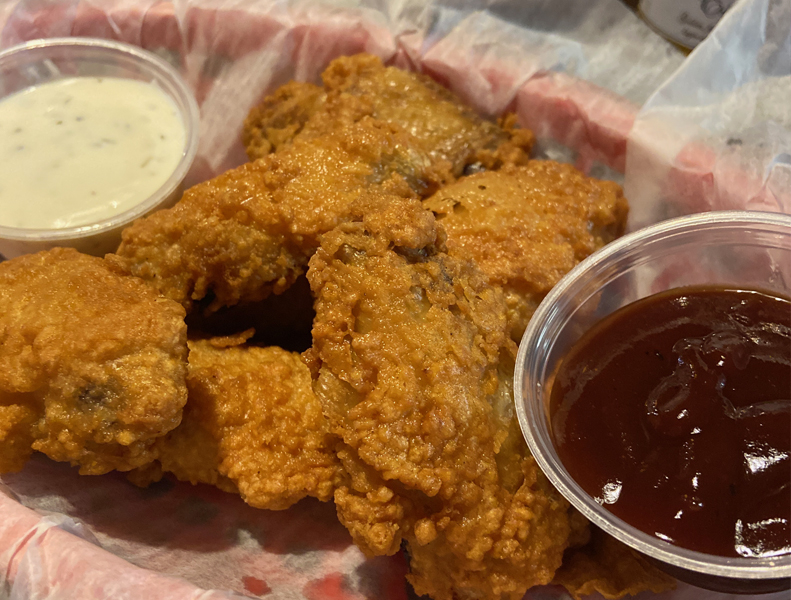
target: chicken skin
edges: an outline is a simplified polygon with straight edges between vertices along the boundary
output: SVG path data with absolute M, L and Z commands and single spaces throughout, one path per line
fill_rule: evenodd
M 428 155 L 435 164 L 445 164 L 453 177 L 462 176 L 468 167 L 497 168 L 504 164 L 522 164 L 527 162 L 534 140 L 532 131 L 516 128 L 514 116 L 505 117 L 499 124 L 483 119 L 448 90 L 424 75 L 384 66 L 378 57 L 364 54 L 334 59 L 322 75 L 323 88 L 307 83 L 291 82 L 264 100 L 262 104 L 251 112 L 245 124 L 243 138 L 249 157 L 254 160 L 283 147 L 296 138 L 316 137 L 345 123 L 368 116 L 399 127 L 410 134 L 416 147 Z
M 346 477 L 334 495 L 339 516 L 357 544 L 369 555 L 392 554 L 405 539 L 411 559 L 410 580 L 418 593 L 429 593 L 434 599 L 521 597 L 530 586 L 551 581 L 569 541 L 568 503 L 550 486 L 528 454 L 513 418 L 511 382 L 515 346 L 506 333 L 506 311 L 501 292 L 491 287 L 473 262 L 457 260 L 445 253 L 444 235 L 431 214 L 413 200 L 391 201 L 382 211 L 373 207 L 322 237 L 322 245 L 311 260 L 308 277 L 317 300 L 313 347 L 309 353 L 315 388 L 334 433 L 342 440 L 337 448 Z
M 209 311 L 243 302 L 254 302 L 286 290 L 305 269 L 309 258 L 318 244 L 318 236 L 334 227 L 342 220 L 350 203 L 369 187 L 381 188 L 395 195 L 409 196 L 430 189 L 432 178 L 428 159 L 412 149 L 408 137 L 394 127 L 365 119 L 324 136 L 306 141 L 296 141 L 280 152 L 240 167 L 188 190 L 174 208 L 157 212 L 136 222 L 124 231 L 117 255 L 110 258 L 121 268 L 143 279 L 167 297 L 182 304 L 189 312 L 195 303 L 209 296 Z
M 527 165 L 471 175 L 443 188 L 423 204 L 435 213 L 447 232 L 449 253 L 453 256 L 475 260 L 493 285 L 503 289 L 508 307 L 509 333 L 516 342 L 520 340 L 530 318 L 543 298 L 562 277 L 583 259 L 623 233 L 629 207 L 618 184 L 586 177 L 570 165 L 547 161 L 532 160 Z
M 53 459 L 79 465 L 81 474 L 99 474 L 114 470 L 131 470 L 153 460 L 153 442 L 179 424 L 186 399 L 186 329 L 183 308 L 134 278 L 118 273 L 102 259 L 86 256 L 71 249 L 56 249 L 0 263 L 0 472 L 20 470 L 34 449 Z
M 385 66 L 375 57 L 362 55 L 334 60 L 324 74 L 325 88 L 293 83 L 274 93 L 247 121 L 245 138 L 252 157 L 260 159 L 189 189 L 175 207 L 139 220 L 125 231 L 115 264 L 155 286 L 162 294 L 191 310 L 194 303 L 207 298 L 207 312 L 242 302 L 254 302 L 286 290 L 304 270 L 318 243 L 318 237 L 344 220 L 348 205 L 366 189 L 377 188 L 396 196 L 427 196 L 475 162 L 486 166 L 526 162 L 533 134 L 513 128 L 512 118 L 505 128 L 481 119 L 440 86 L 425 78 Z
M 247 504 L 257 508 L 279 510 L 287 508 L 305 496 L 312 496 L 324 501 L 331 499 L 339 473 L 339 466 L 320 403 L 312 391 L 310 372 L 298 354 L 275 347 L 260 348 L 244 345 L 244 340 L 252 331 L 240 336 L 190 341 L 188 385 L 189 399 L 182 423 L 156 444 L 158 463 L 135 475 L 133 481 L 141 486 L 159 478 L 162 472 L 172 472 L 179 480 L 214 485 L 226 491 L 239 493 Z

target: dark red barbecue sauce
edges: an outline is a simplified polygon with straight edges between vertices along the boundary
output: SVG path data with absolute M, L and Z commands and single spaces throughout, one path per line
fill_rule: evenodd
M 593 497 L 614 514 L 639 529 L 685 548 L 722 556 L 765 557 L 791 554 L 791 301 L 755 291 L 705 287 L 675 289 L 636 302 L 608 316 L 577 343 L 560 366 L 551 392 L 552 428 L 558 455 L 572 477 Z

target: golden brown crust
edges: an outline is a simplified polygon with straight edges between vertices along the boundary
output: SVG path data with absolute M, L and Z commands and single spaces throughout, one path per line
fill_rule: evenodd
M 499 598 L 521 599 L 529 587 L 548 583 L 560 565 L 569 535 L 566 502 L 550 485 L 531 457 L 526 452 L 521 463 L 523 479 L 518 489 L 512 494 L 498 484 L 487 485 L 468 501 L 456 499 L 456 504 L 467 508 L 456 517 L 426 520 L 426 527 L 437 534 L 435 539 L 423 544 L 417 526 L 415 538 L 410 540 L 410 581 L 418 594 L 425 594 L 436 600 Z
M 32 445 L 35 441 L 33 426 L 39 418 L 37 411 L 29 405 L 29 394 L 15 394 L 0 392 L 0 473 L 17 472 L 21 470 L 32 453 Z
M 157 455 L 162 471 L 172 473 L 180 480 L 214 485 L 226 491 L 239 493 L 248 504 L 257 508 L 280 510 L 287 508 L 305 496 L 312 496 L 325 501 L 331 498 L 339 476 L 339 466 L 332 447 L 333 443 L 320 404 L 312 391 L 310 373 L 297 354 L 274 347 L 260 348 L 241 345 L 253 332 L 247 332 L 232 337 L 190 341 L 189 374 L 187 379 L 189 399 L 181 425 L 157 442 Z M 147 483 L 159 477 L 155 471 L 147 476 L 141 473 L 135 483 Z
M 515 128 L 515 118 L 511 116 L 497 123 L 483 119 L 465 105 L 452 93 L 426 76 L 383 65 L 379 58 L 371 55 L 361 54 L 333 60 L 322 75 L 324 89 L 301 83 L 293 83 L 280 89 L 252 111 L 245 124 L 244 139 L 251 160 L 277 149 L 296 137 L 310 137 L 366 116 L 400 127 L 412 137 L 414 144 L 429 156 L 435 164 L 447 164 L 453 177 L 461 176 L 467 166 L 478 163 L 487 168 L 497 168 L 504 164 L 521 164 L 527 161 L 534 139 L 531 131 Z
M 448 248 L 451 255 L 475 260 L 488 276 L 490 283 L 504 290 L 509 312 L 509 329 L 514 340 L 519 340 L 538 304 L 563 275 L 593 252 L 623 233 L 629 208 L 618 184 L 586 177 L 572 166 L 551 161 L 531 161 L 527 165 L 471 175 L 443 188 L 425 202 L 425 206 L 434 212 L 448 233 Z
M 505 307 L 498 290 L 491 288 L 473 263 L 455 260 L 444 252 L 444 237 L 428 211 L 404 201 L 400 210 L 367 212 L 361 220 L 344 224 L 322 237 L 322 245 L 311 261 L 308 276 L 316 298 L 314 345 L 309 354 L 315 379 L 314 386 L 335 433 L 344 440 L 338 451 L 346 477 L 334 495 L 339 517 L 361 549 L 369 555 L 393 553 L 405 539 L 411 556 L 410 580 L 417 591 L 438 599 L 519 597 L 532 585 L 549 582 L 560 563 L 570 533 L 567 503 L 553 490 L 527 453 L 513 417 L 511 387 L 515 347 L 505 333 Z M 405 222 L 414 224 L 412 234 L 404 235 Z
M 118 274 L 102 259 L 82 255 L 71 249 L 57 249 L 21 257 L 0 264 L 0 433 L 4 469 L 19 469 L 31 447 L 57 460 L 79 465 L 82 474 L 100 474 L 113 469 L 128 470 L 151 461 L 153 441 L 178 425 L 186 398 L 186 329 L 182 307 L 163 298 L 139 280 Z
M 348 397 L 334 397 L 324 405 L 335 430 L 364 460 L 391 479 L 395 479 L 430 496 L 453 494 L 465 468 L 478 473 L 476 435 L 485 441 L 493 436 L 489 423 L 490 406 L 485 398 L 497 389 L 496 370 L 499 347 L 503 342 L 497 293 L 489 289 L 471 264 L 457 263 L 435 249 L 436 234 L 396 240 L 387 235 L 378 235 L 365 223 L 348 223 L 325 235 L 320 250 L 311 261 L 308 277 L 317 300 L 314 327 L 314 348 L 323 363 L 318 382 L 322 401 L 328 400 L 329 390 Z M 417 206 L 415 218 L 424 220 L 430 233 L 433 229 L 429 213 Z M 467 444 L 457 443 L 468 427 L 471 441 Z M 346 389 L 337 388 L 335 380 Z
M 253 302 L 284 291 L 299 277 L 318 243 L 317 237 L 344 220 L 348 204 L 365 189 L 376 187 L 399 196 L 428 195 L 476 162 L 492 168 L 506 162 L 525 163 L 532 141 L 531 133 L 513 128 L 513 118 L 500 125 L 483 120 L 442 87 L 424 77 L 382 65 L 377 57 L 361 55 L 334 61 L 324 74 L 325 88 L 299 83 L 286 84 L 251 112 L 243 134 L 251 157 L 259 159 L 188 190 L 176 207 L 138 221 L 125 231 L 115 264 L 155 286 L 164 295 L 191 309 L 194 302 L 211 297 L 210 311 L 241 302 Z
M 343 443 L 339 443 L 336 451 L 343 468 L 343 480 L 335 492 L 334 499 L 339 520 L 347 528 L 358 547 L 368 556 L 392 555 L 399 550 L 403 536 L 410 530 L 415 510 L 409 498 L 404 495 L 396 493 L 377 471 L 362 461 L 354 450 Z
M 124 269 L 145 280 L 166 296 L 191 309 L 194 302 L 210 295 L 213 299 L 210 310 L 243 302 L 252 302 L 283 291 L 302 273 L 318 242 L 318 236 L 344 220 L 349 206 L 367 187 L 379 188 L 396 195 L 409 196 L 431 184 L 427 159 L 412 149 L 403 134 L 391 126 L 367 118 L 322 137 L 296 142 L 279 152 L 240 167 L 188 190 L 176 206 L 137 221 L 123 232 L 123 240 L 116 256 L 109 258 Z
M 245 121 L 243 129 L 243 143 L 247 149 L 250 160 L 254 161 L 280 149 L 300 133 L 307 122 L 320 109 L 326 98 L 326 93 L 321 87 L 307 83 L 292 81 L 277 89 L 274 93 L 266 97 L 262 104 L 252 109 Z

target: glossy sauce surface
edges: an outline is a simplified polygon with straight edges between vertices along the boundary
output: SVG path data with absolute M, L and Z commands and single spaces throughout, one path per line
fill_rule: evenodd
M 169 96 L 156 86 L 147 82 L 120 78 L 77 77 L 60 79 L 21 91 L 0 101 L 0 225 L 14 228 L 53 229 L 90 224 L 124 212 L 145 200 L 160 188 L 175 170 L 183 154 L 185 142 L 185 129 L 176 105 Z
M 551 393 L 552 432 L 561 461 L 572 477 L 600 504 L 638 529 L 680 546 L 720 556 L 765 557 L 791 554 L 791 301 L 755 291 L 718 288 L 679 288 L 641 300 L 619 310 L 601 321 L 575 345 L 560 365 Z

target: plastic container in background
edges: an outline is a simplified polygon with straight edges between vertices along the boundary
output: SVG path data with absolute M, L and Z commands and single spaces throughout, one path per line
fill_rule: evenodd
M 130 45 L 93 38 L 55 38 L 24 43 L 0 53 L 0 99 L 25 89 L 64 77 L 110 77 L 134 79 L 153 83 L 173 100 L 181 116 L 185 134 L 181 158 L 172 174 L 156 192 L 132 208 L 106 219 L 89 224 L 58 229 L 25 229 L 0 226 L 0 254 L 9 258 L 58 246 L 74 247 L 82 252 L 100 256 L 115 250 L 119 244 L 121 231 L 134 220 L 155 210 L 173 205 L 181 195 L 183 181 L 197 153 L 199 130 L 199 111 L 193 95 L 176 71 L 167 63 L 153 54 Z
M 655 31 L 686 52 L 690 51 L 705 39 L 736 0 L 621 0 L 639 14 Z
M 736 0 L 640 0 L 638 7 L 639 13 L 647 23 L 667 39 L 683 48 L 690 50 L 694 48 L 708 36 L 728 9 L 734 4 Z
M 715 556 L 680 548 L 641 531 L 621 520 L 599 504 L 572 479 L 560 461 L 553 444 L 549 416 L 549 396 L 552 379 L 561 359 L 582 334 L 608 314 L 639 299 L 677 287 L 708 284 L 726 284 L 761 289 L 785 296 L 791 295 L 791 216 L 760 212 L 726 211 L 700 214 L 669 220 L 627 235 L 592 255 L 569 273 L 546 297 L 531 320 L 520 345 L 516 368 L 514 386 L 516 408 L 521 428 L 533 455 L 554 486 L 588 519 L 606 532 L 655 561 L 658 566 L 677 578 L 700 587 L 730 593 L 760 593 L 788 589 L 791 585 L 791 555 L 774 558 L 735 558 Z

